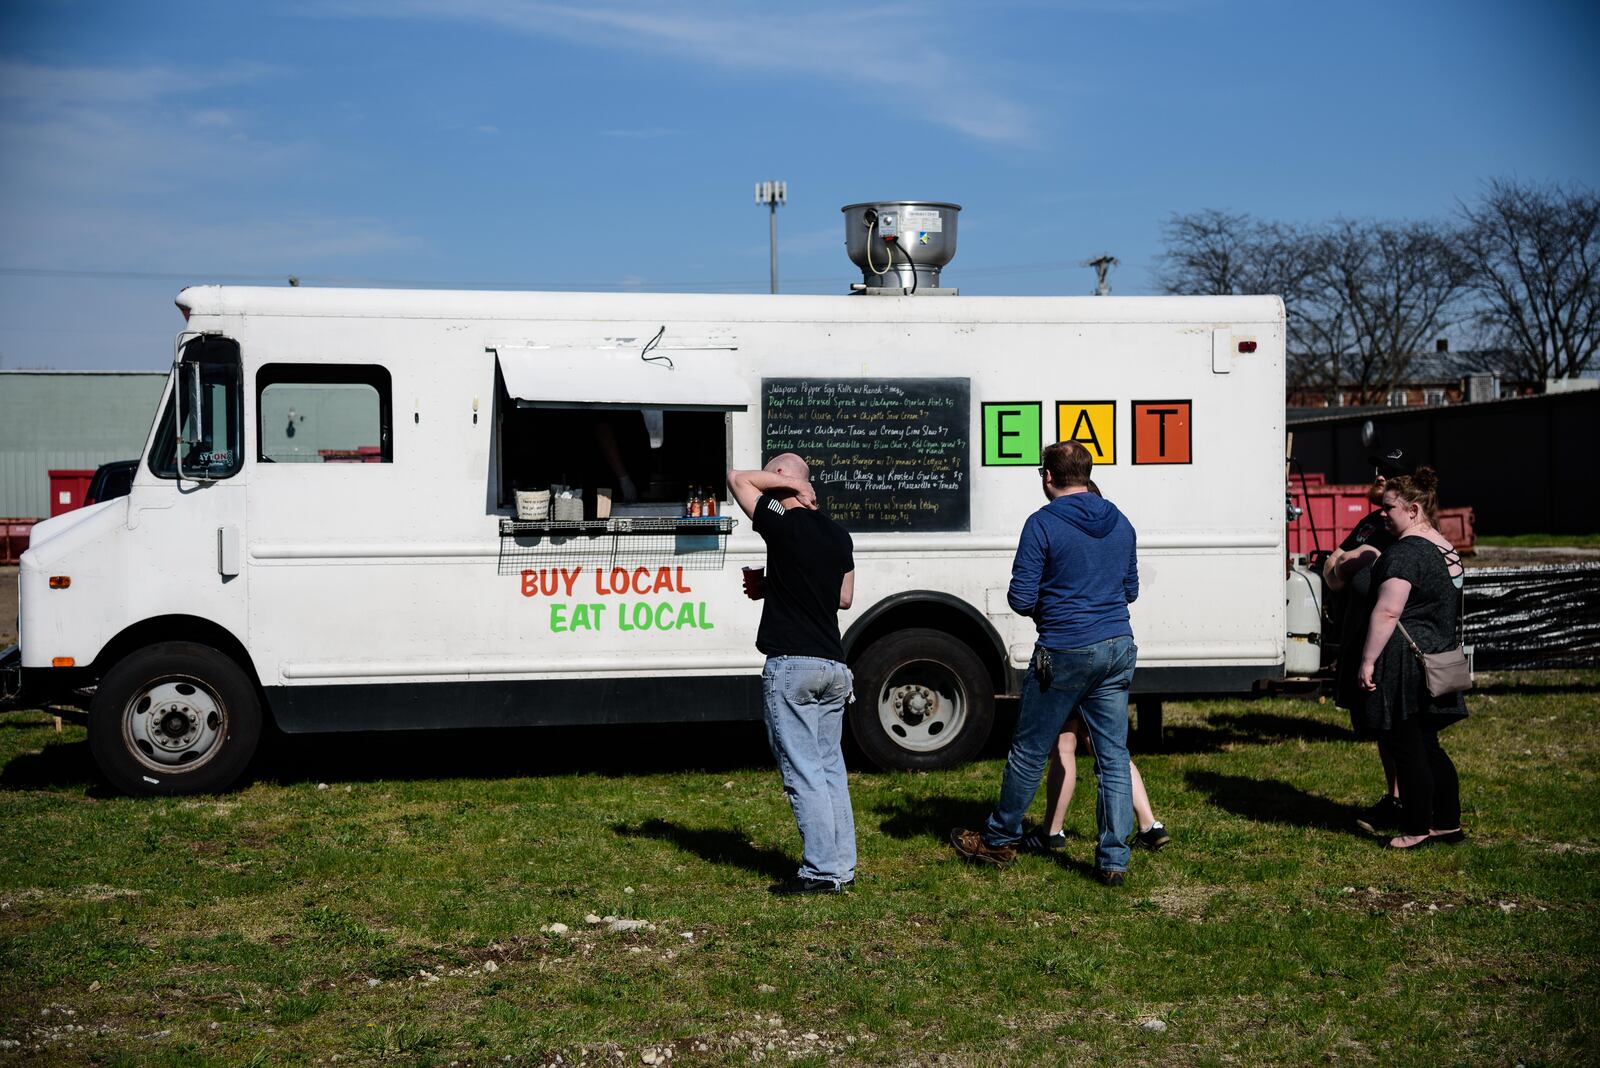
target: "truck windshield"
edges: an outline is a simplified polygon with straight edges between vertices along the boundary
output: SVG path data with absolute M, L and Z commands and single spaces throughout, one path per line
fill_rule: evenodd
M 188 477 L 203 471 L 209 479 L 224 479 L 236 474 L 242 464 L 242 377 L 237 343 L 227 339 L 202 337 L 185 346 L 176 389 L 169 396 L 150 455 L 149 469 L 160 478 L 177 478 L 176 447 L 177 390 L 185 389 L 189 380 L 184 365 L 197 364 L 200 387 L 198 412 L 192 395 L 185 397 L 183 437 L 184 441 L 183 473 Z

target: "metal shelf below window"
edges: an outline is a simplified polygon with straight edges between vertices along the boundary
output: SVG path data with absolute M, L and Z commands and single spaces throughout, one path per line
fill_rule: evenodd
M 499 522 L 500 545 L 498 571 L 502 575 L 520 575 L 523 571 L 545 567 L 678 567 L 697 570 L 720 570 L 724 563 L 727 540 L 738 520 L 728 516 L 706 517 L 615 517 L 602 520 L 562 521 L 533 521 L 502 518 Z

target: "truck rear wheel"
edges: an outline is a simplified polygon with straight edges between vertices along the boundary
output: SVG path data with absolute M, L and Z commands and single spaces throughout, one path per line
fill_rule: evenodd
M 125 657 L 102 678 L 91 706 L 88 739 L 97 764 L 114 787 L 132 795 L 165 795 L 218 792 L 232 784 L 246 768 L 258 744 L 261 727 L 261 706 L 251 679 L 232 659 L 208 647 L 192 643 L 172 642 L 149 646 Z
M 868 760 L 885 769 L 933 769 L 957 766 L 974 758 L 988 739 L 995 715 L 992 679 L 975 653 L 965 644 L 943 632 L 930 629 L 906 629 L 873 642 L 854 663 L 856 701 L 848 707 L 852 734 Z

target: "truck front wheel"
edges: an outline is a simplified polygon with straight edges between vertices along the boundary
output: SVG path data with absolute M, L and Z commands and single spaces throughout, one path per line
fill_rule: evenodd
M 246 768 L 258 744 L 261 727 L 261 706 L 251 679 L 232 659 L 206 646 L 182 641 L 149 646 L 122 659 L 101 679 L 90 710 L 89 742 L 97 764 L 114 787 L 133 795 L 165 795 L 218 792 L 232 784 Z
M 868 760 L 885 769 L 932 769 L 954 767 L 975 758 L 988 738 L 994 719 L 994 694 L 991 678 L 974 651 L 945 632 L 930 629 L 908 629 L 888 635 L 869 646 L 854 663 L 856 701 L 848 707 L 852 734 Z

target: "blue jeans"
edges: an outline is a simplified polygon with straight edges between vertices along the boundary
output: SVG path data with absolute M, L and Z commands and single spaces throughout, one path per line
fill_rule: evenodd
M 1022 836 L 1022 821 L 1034 798 L 1049 755 L 1068 717 L 1076 709 L 1081 715 L 1092 739 L 1098 785 L 1096 866 L 1102 870 L 1126 871 L 1130 853 L 1127 842 L 1134 829 L 1127 743 L 1129 686 L 1134 672 L 1137 649 L 1131 636 L 1121 636 L 1076 649 L 1052 650 L 1053 678 L 1049 690 L 1041 694 L 1032 665 L 1025 679 L 1017 726 L 1002 782 L 999 802 L 983 830 L 983 840 L 992 847 L 1012 844 Z
M 854 879 L 856 863 L 855 827 L 841 745 L 844 706 L 852 688 L 852 675 L 844 664 L 829 659 L 795 656 L 769 656 L 762 675 L 765 722 L 770 746 L 778 763 L 786 795 L 790 801 L 804 845 L 799 877 L 842 883 Z

